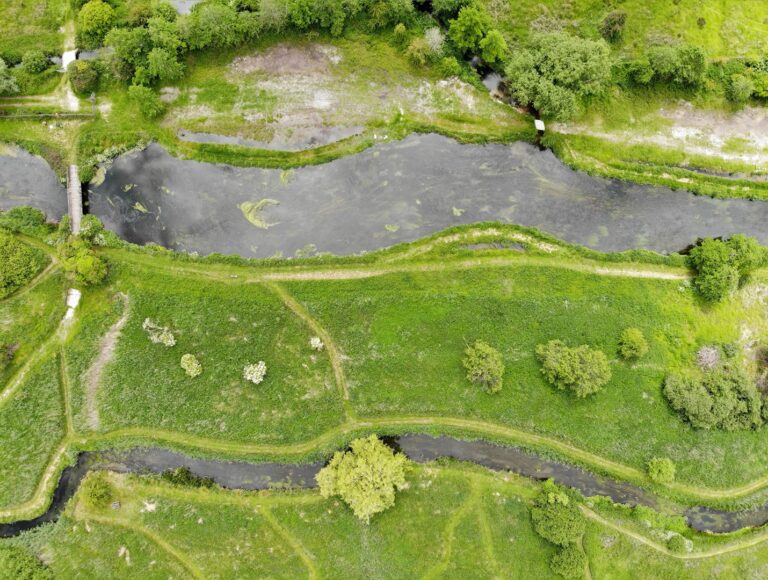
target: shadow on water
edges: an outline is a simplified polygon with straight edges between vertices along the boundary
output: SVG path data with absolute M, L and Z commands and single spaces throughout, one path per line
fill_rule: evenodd
M 225 489 L 258 490 L 273 488 L 311 488 L 315 486 L 315 476 L 325 463 L 319 462 L 304 464 L 250 463 L 196 458 L 161 448 L 135 448 L 123 451 L 84 452 L 79 455 L 75 465 L 64 470 L 54 493 L 52 504 L 48 511 L 38 518 L 0 525 L 0 537 L 10 537 L 43 524 L 56 521 L 67 503 L 72 498 L 85 475 L 92 470 L 108 470 L 120 473 L 157 474 L 184 466 L 197 476 L 211 479 Z M 538 480 L 552 479 L 559 483 L 576 489 L 586 496 L 607 496 L 617 503 L 633 506 L 637 505 L 656 506 L 655 498 L 639 487 L 594 474 L 574 466 L 543 458 L 517 448 L 501 446 L 481 441 L 465 441 L 447 437 L 434 437 L 423 435 L 404 435 L 397 437 L 385 437 L 384 442 L 397 451 L 401 451 L 413 461 L 423 463 L 445 458 L 471 462 L 496 471 L 512 472 Z M 757 509 L 738 512 L 730 512 L 700 507 L 690 509 L 685 514 L 691 527 L 700 531 L 717 532 L 731 532 L 746 527 L 760 526 L 768 522 L 768 504 Z
M 768 202 L 708 198 L 681 191 L 596 178 L 572 170 L 560 162 L 551 151 L 540 151 L 529 143 L 464 145 L 438 135 L 413 135 L 401 141 L 384 143 L 357 154 L 320 165 L 285 171 L 211 164 L 174 158 L 157 144 L 118 159 L 109 167 L 105 182 L 90 189 L 90 210 L 128 241 L 140 244 L 152 242 L 177 250 L 232 253 L 248 257 L 291 256 L 313 244 L 319 251 L 342 255 L 356 254 L 422 238 L 451 226 L 495 220 L 540 228 L 564 240 L 605 251 L 645 248 L 662 252 L 674 252 L 701 237 L 746 233 L 768 243 Z M 246 203 L 252 206 L 269 199 L 250 222 L 241 206 Z

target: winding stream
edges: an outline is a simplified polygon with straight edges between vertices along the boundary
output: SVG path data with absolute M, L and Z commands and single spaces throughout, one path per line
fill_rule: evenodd
M 123 451 L 84 452 L 79 455 L 76 464 L 65 469 L 55 490 L 51 506 L 46 513 L 38 518 L 0 525 L 0 537 L 10 537 L 43 524 L 56 521 L 70 498 L 74 495 L 82 479 L 91 470 L 105 469 L 121 473 L 156 474 L 180 467 L 188 467 L 193 474 L 211 479 L 226 489 L 257 490 L 279 487 L 315 488 L 315 475 L 325 465 L 321 462 L 302 464 L 253 463 L 195 458 L 184 454 L 160 448 L 136 448 Z M 542 458 L 517 448 L 501 446 L 481 441 L 465 441 L 449 437 L 434 437 L 423 435 L 405 435 L 386 439 L 390 445 L 401 451 L 413 461 L 424 463 L 443 457 L 472 462 L 496 471 L 509 471 L 539 480 L 551 479 L 578 490 L 587 497 L 599 495 L 609 497 L 617 503 L 655 507 L 656 503 L 653 497 L 639 487 L 594 474 L 574 466 Z M 685 514 L 690 526 L 698 531 L 717 532 L 731 532 L 746 527 L 759 526 L 768 522 L 768 504 L 758 509 L 732 512 L 700 507 L 690 509 Z

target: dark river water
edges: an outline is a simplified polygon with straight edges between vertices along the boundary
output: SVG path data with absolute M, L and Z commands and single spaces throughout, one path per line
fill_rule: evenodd
M 90 210 L 126 240 L 140 244 L 150 242 L 185 251 L 234 253 L 249 257 L 291 256 L 308 248 L 340 255 L 354 254 L 420 238 L 454 225 L 496 220 L 537 227 L 564 240 L 606 251 L 645 248 L 663 252 L 679 251 L 700 237 L 747 233 L 768 244 L 768 202 L 714 199 L 666 189 L 592 177 L 567 168 L 553 154 L 526 143 L 465 145 L 437 135 L 414 135 L 400 141 L 381 144 L 358 154 L 321 165 L 283 171 L 210 164 L 174 158 L 157 144 L 119 158 L 108 168 L 104 182 L 90 187 Z M 65 191 L 44 161 L 20 151 L 15 157 L 0 156 L 0 209 L 27 203 L 40 207 L 56 219 L 66 211 Z
M 130 450 L 81 453 L 75 465 L 64 470 L 54 494 L 52 505 L 46 513 L 35 519 L 0 525 L 0 537 L 10 537 L 43 524 L 57 520 L 67 501 L 73 496 L 82 480 L 90 470 L 105 469 L 122 473 L 157 474 L 180 467 L 187 467 L 195 475 L 212 479 L 221 486 L 228 489 L 257 490 L 282 487 L 309 488 L 315 487 L 315 475 L 325 465 L 321 462 L 302 464 L 252 463 L 196 458 L 162 448 L 136 448 Z M 404 435 L 385 439 L 389 445 L 402 452 L 412 460 L 421 463 L 433 461 L 439 458 L 448 458 L 472 462 L 496 471 L 514 472 L 537 480 L 550 479 L 578 490 L 585 496 L 607 496 L 617 503 L 655 507 L 656 503 L 652 495 L 636 486 L 597 475 L 571 465 L 543 458 L 517 448 L 501 446 L 481 441 L 465 441 L 449 437 L 434 437 L 423 435 Z M 730 532 L 746 527 L 760 526 L 768 522 L 768 505 L 756 509 L 737 512 L 729 512 L 708 508 L 692 508 L 685 513 L 689 525 L 696 530 L 712 532 Z
M 90 210 L 124 238 L 135 243 L 151 242 L 187 251 L 234 253 L 248 257 L 291 256 L 310 245 L 323 252 L 348 255 L 418 239 L 453 225 L 493 220 L 536 227 L 568 241 L 607 251 L 644 248 L 665 252 L 679 251 L 700 237 L 746 233 L 768 243 L 768 203 L 743 200 L 717 200 L 684 192 L 591 177 L 567 168 L 553 154 L 526 143 L 478 145 L 463 145 L 438 135 L 413 135 L 401 141 L 381 144 L 358 154 L 321 165 L 286 171 L 235 167 L 175 159 L 157 144 L 120 158 L 108 169 L 105 182 L 90 189 Z M 263 204 L 256 217 L 265 228 L 257 227 L 246 218 L 240 204 Z
M 65 188 L 47 163 L 41 158 L 32 155 L 20 149 L 10 149 L 6 151 L 0 143 L 0 210 L 24 205 L 36 207 L 44 211 L 49 218 L 58 221 L 67 211 L 67 201 Z

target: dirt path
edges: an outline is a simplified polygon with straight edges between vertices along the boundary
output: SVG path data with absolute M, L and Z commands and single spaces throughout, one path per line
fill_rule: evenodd
M 347 412 L 347 418 L 353 416 L 353 411 L 348 403 L 350 397 L 347 383 L 342 364 L 342 356 L 332 337 L 319 322 L 310 315 L 303 306 L 282 287 L 277 284 L 272 283 L 267 285 L 283 302 L 291 311 L 303 321 L 320 337 L 323 342 L 334 372 L 336 383 L 345 404 L 345 409 Z
M 300 541 L 292 534 L 281 525 L 277 519 L 268 508 L 264 507 L 258 513 L 265 519 L 272 528 L 294 551 L 301 560 L 307 569 L 308 577 L 312 580 L 320 577 L 319 572 L 313 560 L 313 557 Z
M 120 293 L 118 295 L 123 303 L 123 313 L 103 337 L 100 343 L 98 355 L 85 375 L 86 399 L 86 418 L 88 427 L 94 431 L 100 429 L 100 421 L 98 407 L 98 391 L 105 368 L 113 358 L 116 346 L 130 313 L 130 300 L 126 294 Z

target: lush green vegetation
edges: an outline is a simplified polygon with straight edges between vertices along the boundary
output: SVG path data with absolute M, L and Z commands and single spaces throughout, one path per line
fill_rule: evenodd
M 18 289 L 31 280 L 47 263 L 47 257 L 45 253 L 21 242 L 7 232 L 0 230 L 0 298 L 4 298 Z

